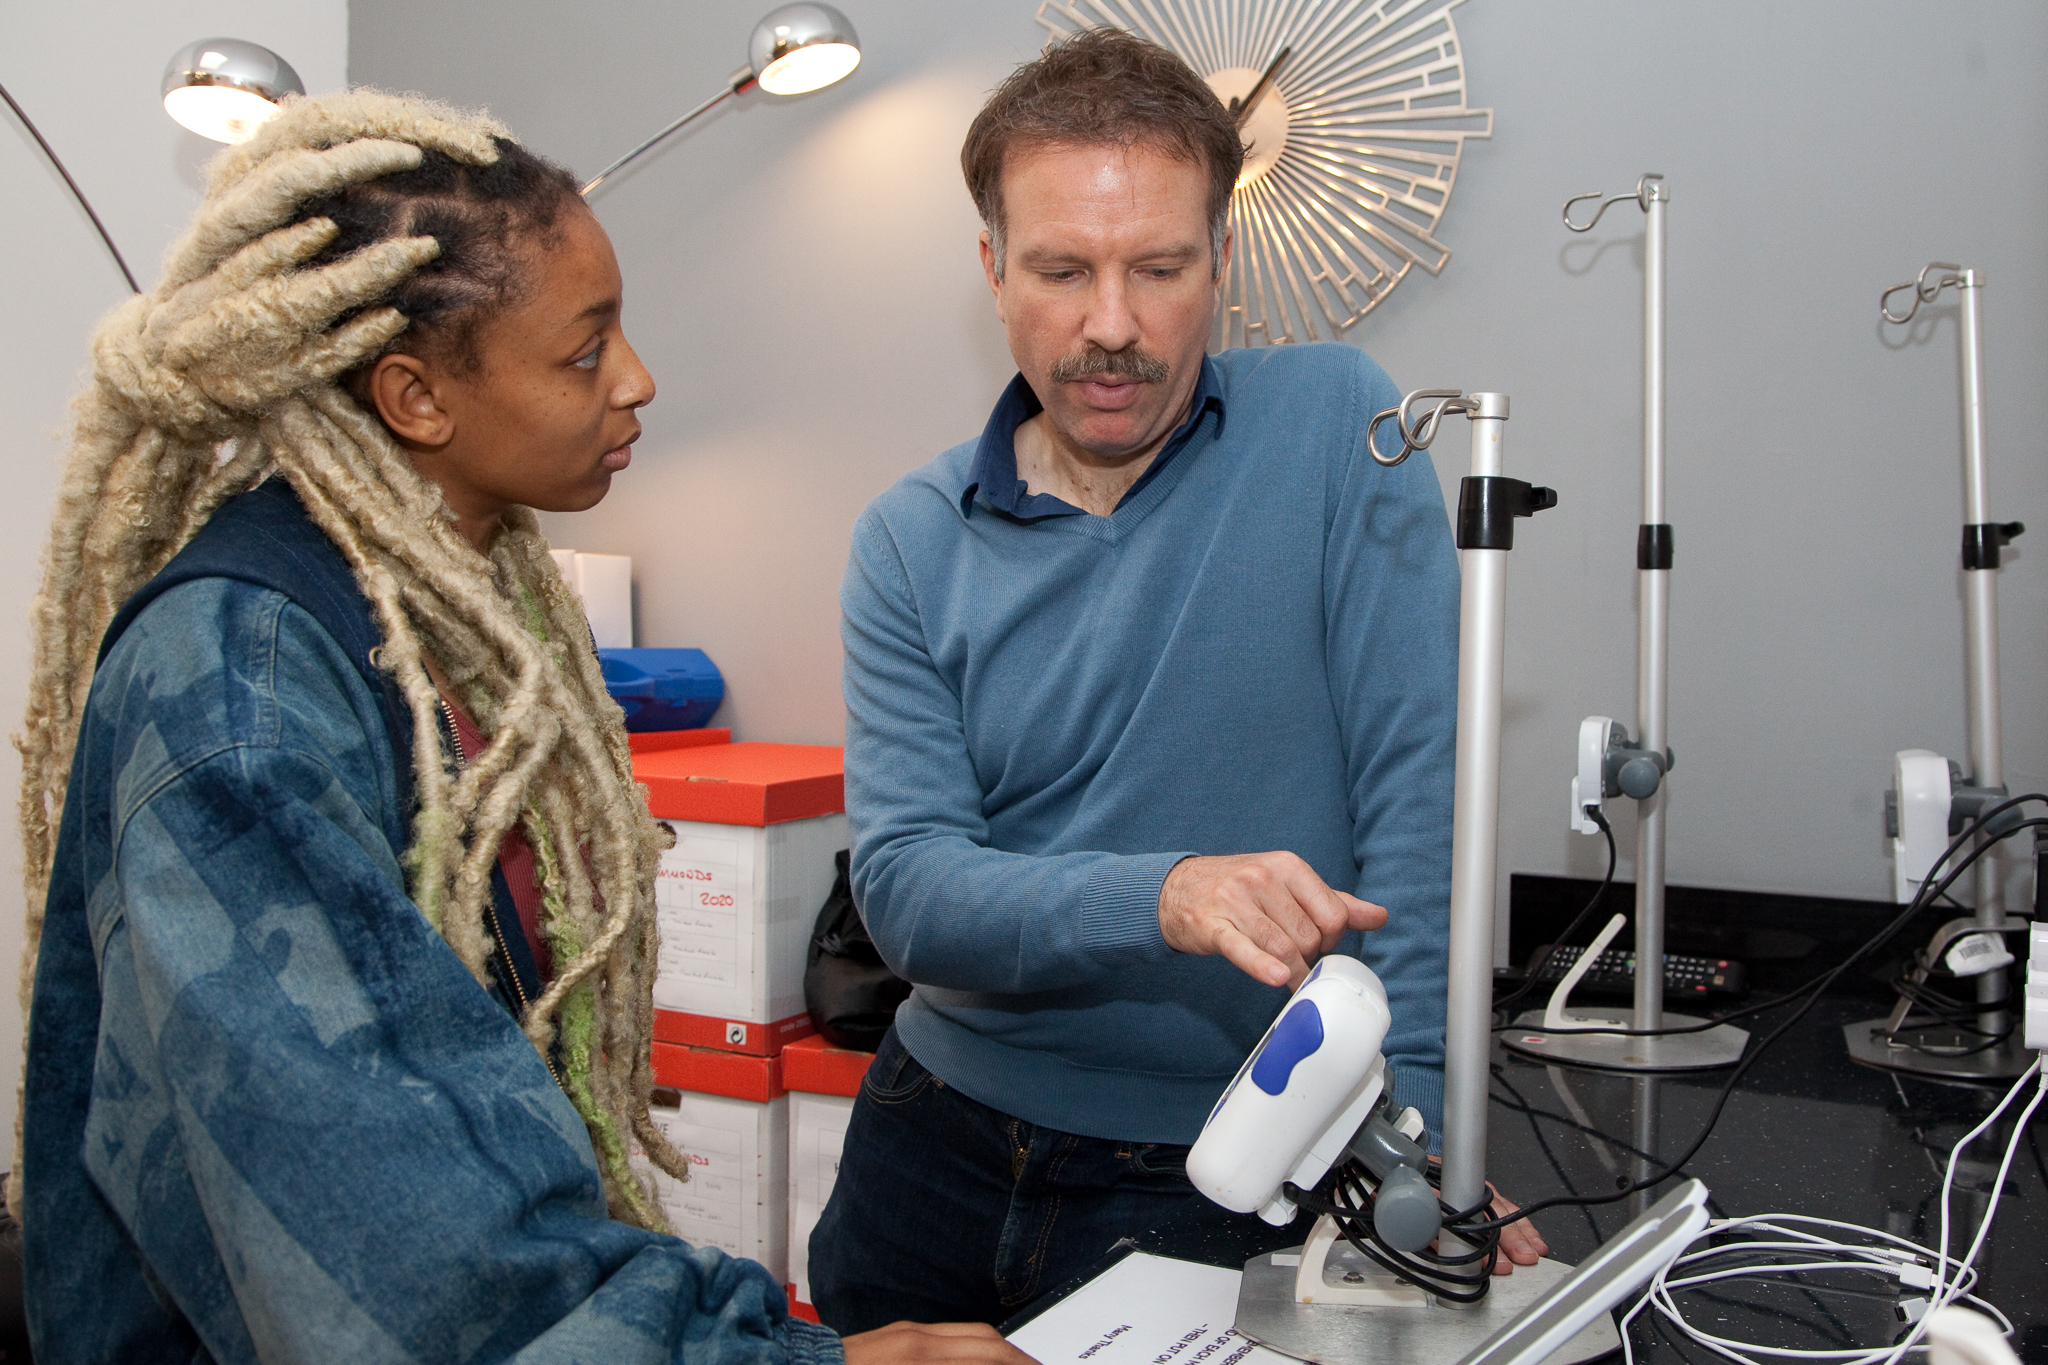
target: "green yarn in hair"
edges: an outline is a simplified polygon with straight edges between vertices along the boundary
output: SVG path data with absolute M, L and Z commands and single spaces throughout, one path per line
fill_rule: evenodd
M 595 1154 L 610 1186 L 631 1205 L 638 1221 L 655 1231 L 670 1230 L 661 1209 L 651 1206 L 627 1159 L 626 1145 L 614 1116 L 596 1101 L 590 1087 L 596 1026 L 596 996 L 594 982 L 587 979 L 565 997 L 557 1014 L 557 1047 L 563 1087 L 591 1132 Z M 586 941 L 563 904 L 561 872 L 548 822 L 531 803 L 523 811 L 529 842 L 534 850 L 542 900 L 540 922 L 558 969 L 582 956 Z
M 527 631 L 543 645 L 549 642 L 548 622 L 544 606 L 530 587 L 522 587 L 520 593 L 520 603 Z
M 445 887 L 440 879 L 418 876 L 420 868 L 438 865 L 450 834 L 451 817 L 448 811 L 422 806 L 416 813 L 413 846 L 404 853 L 409 879 L 413 884 L 413 900 L 431 926 L 439 933 L 442 926 Z

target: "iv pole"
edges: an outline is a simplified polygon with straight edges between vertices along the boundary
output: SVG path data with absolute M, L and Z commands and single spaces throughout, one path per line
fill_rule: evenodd
M 1638 801 L 1635 877 L 1635 971 L 1632 1020 L 1566 1014 L 1563 1006 L 1577 975 L 1561 980 L 1548 1010 L 1525 1013 L 1502 1041 L 1512 1051 L 1544 1061 L 1630 1071 L 1694 1070 L 1731 1066 L 1742 1056 L 1749 1034 L 1730 1025 L 1660 1037 L 1631 1037 L 1594 1028 L 1653 1030 L 1702 1022 L 1663 1011 L 1665 900 L 1665 778 L 1673 764 L 1667 736 L 1669 600 L 1674 541 L 1665 506 L 1665 214 L 1670 195 L 1662 175 L 1647 172 L 1631 193 L 1606 198 L 1589 223 L 1573 223 L 1570 209 L 1580 201 L 1603 198 L 1599 192 L 1574 196 L 1564 204 L 1563 221 L 1571 232 L 1590 232 L 1610 206 L 1634 200 L 1645 214 L 1643 509 L 1637 544 L 1639 611 L 1637 704 L 1639 733 L 1633 743 L 1607 718 L 1595 718 L 1606 733 L 1599 791 L 1574 794 L 1574 827 L 1592 833 L 1579 804 L 1596 805 L 1606 796 L 1630 795 Z M 1582 956 L 1589 961 L 1607 944 L 1618 922 Z
M 1510 408 L 1506 394 L 1419 389 L 1371 419 L 1367 449 L 1381 466 L 1394 466 L 1430 445 L 1446 415 L 1464 414 L 1471 424 L 1471 475 L 1462 480 L 1455 524 L 1462 579 L 1451 890 L 1441 1200 L 1454 1208 L 1472 1208 L 1488 1197 L 1485 1172 L 1499 805 L 1499 775 L 1508 552 L 1513 548 L 1514 520 L 1556 505 L 1555 492 L 1503 476 L 1502 433 Z M 1433 1301 L 1355 1305 L 1303 1304 L 1296 1300 L 1297 1255 L 1277 1265 L 1269 1252 L 1246 1263 L 1235 1324 L 1246 1337 L 1289 1355 L 1330 1365 L 1437 1365 L 1463 1359 L 1572 1271 L 1549 1258 L 1492 1281 L 1478 1303 L 1451 1305 Z M 1611 1317 L 1603 1314 L 1549 1357 L 1545 1365 L 1573 1365 L 1621 1348 Z M 1383 455 L 1374 433 L 1389 418 L 1397 418 L 1402 444 L 1397 454 Z
M 1964 426 L 1962 559 L 1965 605 L 1965 709 L 1971 770 L 1966 784 L 1941 788 L 1950 818 L 1969 817 L 2007 797 L 2002 770 L 2002 721 L 1996 584 L 2004 546 L 2025 530 L 2023 523 L 1990 521 L 1984 414 L 1982 295 L 1984 272 L 1936 261 L 1924 267 L 1915 280 L 1886 289 L 1879 300 L 1885 322 L 1904 326 L 1945 288 L 1957 289 Z M 1985 850 L 1973 869 L 1974 913 L 1943 925 L 1909 970 L 1916 985 L 1954 949 L 1974 947 L 2004 963 L 1975 973 L 1975 993 L 1980 1006 L 1973 1032 L 1949 1026 L 1908 1026 L 1913 1001 L 1905 993 L 1887 1018 L 1850 1023 L 1843 1027 L 1853 1061 L 1922 1076 L 1985 1081 L 2018 1076 L 2032 1058 L 2013 1027 L 2011 954 L 1991 947 L 2003 932 L 2026 932 L 2028 921 L 2005 915 L 2000 849 Z M 1912 300 L 1902 316 L 1890 311 L 1891 298 L 1909 292 Z M 1894 820 L 1911 818 L 1901 797 L 1895 797 Z

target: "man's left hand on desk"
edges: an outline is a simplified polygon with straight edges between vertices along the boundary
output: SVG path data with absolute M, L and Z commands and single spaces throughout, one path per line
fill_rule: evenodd
M 1550 1249 L 1531 1219 L 1524 1218 L 1507 1225 L 1500 1230 L 1499 1253 L 1493 1272 L 1496 1276 L 1510 1275 L 1516 1265 L 1528 1266 L 1536 1264 Z M 1492 1197 L 1491 1212 L 1497 1218 L 1517 1211 L 1520 1206 L 1500 1193 L 1492 1183 L 1488 1181 L 1487 1188 Z M 1433 1156 L 1430 1163 L 1434 1166 L 1438 1160 Z M 1438 1245 L 1432 1242 L 1432 1250 Z
M 1514 1265 L 1531 1266 L 1550 1250 L 1548 1245 L 1530 1219 L 1522 1219 L 1502 1227 L 1500 1234 L 1500 1255 L 1494 1267 L 1494 1275 L 1510 1275 Z M 1489 1181 L 1488 1189 L 1493 1194 L 1492 1211 L 1496 1217 L 1515 1212 L 1519 1206 L 1500 1193 Z

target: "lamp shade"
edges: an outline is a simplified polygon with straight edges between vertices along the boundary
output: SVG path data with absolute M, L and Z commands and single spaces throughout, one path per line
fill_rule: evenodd
M 166 110 L 181 125 L 212 140 L 232 143 L 244 141 L 276 110 L 277 102 L 287 95 L 306 93 L 301 79 L 285 60 L 259 44 L 231 38 L 206 38 L 179 49 L 166 66 L 161 90 Z
M 860 60 L 859 40 L 850 22 L 836 8 L 820 3 L 793 3 L 772 10 L 754 28 L 747 48 L 752 70 L 762 89 L 772 94 L 793 95 L 817 89 L 840 80 L 854 70 Z

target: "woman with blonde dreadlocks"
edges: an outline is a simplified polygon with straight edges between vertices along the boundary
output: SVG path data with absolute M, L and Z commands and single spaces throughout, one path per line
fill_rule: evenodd
M 118 309 L 99 330 L 37 597 L 21 811 L 32 910 L 24 986 L 32 986 L 19 1179 L 31 1331 L 39 1361 L 684 1361 L 697 1365 L 836 1365 L 839 1338 L 788 1316 L 780 1290 L 759 1266 L 676 1241 L 626 1159 L 632 1141 L 678 1178 L 688 1167 L 647 1118 L 657 827 L 648 816 L 576 602 L 554 569 L 532 511 L 587 509 L 626 466 L 654 385 L 620 330 L 620 283 L 610 244 L 564 172 L 524 151 L 488 119 L 362 91 L 294 103 L 212 167 L 205 204 L 155 290 Z M 842 1344 L 853 1365 L 899 1360 L 995 1365 L 1024 1359 L 984 1328 L 895 1326 Z

